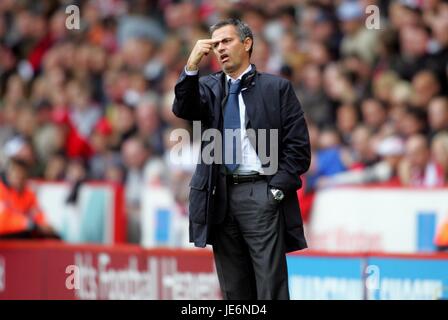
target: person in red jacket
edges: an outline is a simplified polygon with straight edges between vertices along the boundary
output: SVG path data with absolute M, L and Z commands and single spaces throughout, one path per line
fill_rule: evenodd
M 52 116 L 54 122 L 57 126 L 59 130 L 58 134 L 62 135 L 64 142 L 62 147 L 66 156 L 70 159 L 77 158 L 81 158 L 86 160 L 90 159 L 94 155 L 94 151 L 86 138 L 81 135 L 74 125 L 70 117 L 69 113 L 65 110 L 55 110 Z
M 437 231 L 435 239 L 435 243 L 438 250 L 439 251 L 447 251 L 448 249 L 448 219 L 447 217 L 441 224 Z
M 58 238 L 57 234 L 47 222 L 43 213 L 38 204 L 35 193 L 27 186 L 28 174 L 27 162 L 17 158 L 11 158 L 8 165 L 5 173 L 0 176 L 0 238 L 20 238 L 24 237 L 51 238 Z

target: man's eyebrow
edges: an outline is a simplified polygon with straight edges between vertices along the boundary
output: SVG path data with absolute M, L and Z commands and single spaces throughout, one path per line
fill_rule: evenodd
M 212 45 L 217 46 L 220 42 L 224 41 L 227 41 L 233 39 L 230 37 L 224 37 L 226 38 L 222 38 L 221 41 L 215 43 Z

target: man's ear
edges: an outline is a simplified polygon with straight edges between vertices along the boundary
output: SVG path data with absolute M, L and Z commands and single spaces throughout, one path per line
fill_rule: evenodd
M 247 37 L 246 37 L 244 41 L 243 41 L 245 49 L 245 51 L 247 51 L 248 52 L 252 46 L 253 44 L 253 40 L 251 38 Z

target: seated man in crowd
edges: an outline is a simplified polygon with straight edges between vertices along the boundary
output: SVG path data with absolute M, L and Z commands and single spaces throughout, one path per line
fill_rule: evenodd
M 45 220 L 44 214 L 40 209 L 34 192 L 27 186 L 28 174 L 28 166 L 27 162 L 19 158 L 10 158 L 5 172 L 0 175 L 0 239 L 11 238 L 59 238 L 54 230 Z

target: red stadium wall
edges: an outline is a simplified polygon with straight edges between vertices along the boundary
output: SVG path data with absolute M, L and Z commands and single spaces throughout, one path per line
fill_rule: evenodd
M 66 245 L 60 242 L 0 242 L 0 299 L 220 299 L 220 293 L 211 253 L 207 250 L 167 250 L 163 249 L 145 250 L 135 246 Z
M 146 249 L 132 245 L 75 245 L 52 241 L 2 241 L 0 245 L 0 300 L 11 299 L 71 299 L 94 300 L 121 299 L 180 300 L 221 299 L 218 281 L 211 251 L 206 249 Z M 290 279 L 290 291 L 292 299 L 435 299 L 448 298 L 448 254 L 434 253 L 418 254 L 344 253 L 322 252 L 307 250 L 288 255 L 288 271 Z M 355 294 L 350 284 L 355 284 L 359 292 Z

